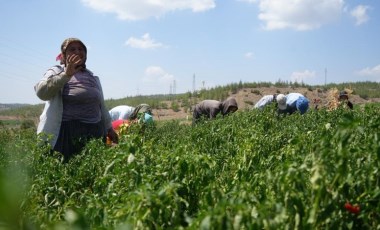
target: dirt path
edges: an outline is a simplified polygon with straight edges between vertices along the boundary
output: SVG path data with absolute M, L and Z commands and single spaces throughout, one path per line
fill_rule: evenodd
M 20 120 L 20 117 L 16 116 L 4 116 L 0 115 L 0 120 Z

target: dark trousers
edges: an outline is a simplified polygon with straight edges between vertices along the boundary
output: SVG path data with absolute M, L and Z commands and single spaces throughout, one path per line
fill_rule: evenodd
M 63 154 L 65 163 L 74 155 L 79 153 L 90 139 L 99 138 L 103 138 L 104 140 L 105 135 L 104 126 L 102 122 L 94 123 L 85 123 L 75 120 L 73 121 L 63 121 L 61 124 L 60 130 L 57 141 L 54 147 L 54 150 L 59 152 Z

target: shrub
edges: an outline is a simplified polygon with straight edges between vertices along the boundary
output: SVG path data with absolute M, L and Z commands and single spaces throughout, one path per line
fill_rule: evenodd
M 178 103 L 175 101 L 174 100 L 171 104 L 171 109 L 175 112 L 181 111 L 180 110 Z
M 258 95 L 261 95 L 261 92 L 257 89 L 253 89 L 255 90 L 251 90 L 251 93 Z
M 21 123 L 20 128 L 23 129 L 35 128 L 35 124 L 34 121 L 30 120 L 23 120 Z

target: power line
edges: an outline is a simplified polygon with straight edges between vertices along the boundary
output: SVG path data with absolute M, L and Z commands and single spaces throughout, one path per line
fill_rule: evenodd
M 23 75 L 7 72 L 2 71 L 4 70 L 0 70 L 0 78 L 5 78 L 10 79 L 15 81 L 16 80 L 20 81 L 25 82 L 31 83 L 32 82 L 36 83 L 37 81 L 30 79 L 27 78 L 22 76 Z M 5 82 L 1 83 L 4 84 L 4 83 Z
M 0 47 L 5 48 L 10 48 L 14 50 L 20 51 L 20 52 L 30 56 L 34 58 L 40 58 L 40 60 L 46 61 L 50 60 L 49 56 L 51 56 L 49 54 L 41 52 L 39 49 L 35 49 L 31 46 L 28 46 L 12 39 L 6 38 L 2 36 L 0 36 L 0 43 L 3 43 Z
M 30 62 L 29 60 L 35 60 L 29 58 L 25 60 L 19 58 L 14 56 L 11 56 L 11 55 L 0 52 L 0 58 L 1 56 L 6 58 L 9 59 L 16 61 L 17 61 L 17 66 L 20 67 L 20 63 L 24 63 L 28 64 L 32 66 L 38 66 L 42 68 L 46 68 L 46 66 L 43 66 L 39 64 Z

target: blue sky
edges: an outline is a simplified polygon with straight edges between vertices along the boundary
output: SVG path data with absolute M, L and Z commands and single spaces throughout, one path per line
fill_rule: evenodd
M 158 0 L 11 0 L 0 0 L 0 103 L 44 103 L 35 95 L 33 87 L 40 79 L 48 68 L 59 63 L 54 60 L 60 51 L 60 45 L 65 38 L 76 37 L 82 40 L 88 47 L 87 67 L 100 77 L 106 99 L 139 95 L 182 93 L 193 90 L 193 80 L 195 75 L 195 89 L 207 88 L 235 82 L 275 82 L 279 80 L 304 82 L 312 85 L 321 84 L 333 82 L 380 81 L 380 0 Z

